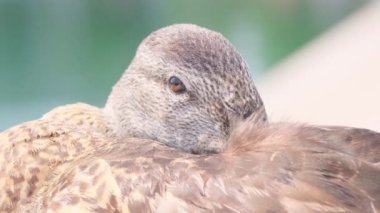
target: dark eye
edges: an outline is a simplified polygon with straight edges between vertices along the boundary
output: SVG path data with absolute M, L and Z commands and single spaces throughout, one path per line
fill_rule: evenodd
M 186 91 L 186 88 L 182 81 L 177 77 L 176 76 L 172 76 L 171 78 L 170 76 L 169 82 L 168 82 L 170 90 L 171 90 L 175 93 L 182 93 Z

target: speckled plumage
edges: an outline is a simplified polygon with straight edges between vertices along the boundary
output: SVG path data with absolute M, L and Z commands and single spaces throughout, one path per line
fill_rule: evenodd
M 226 115 L 227 109 L 235 109 L 235 114 L 227 113 L 228 121 L 239 118 L 237 123 L 228 127 L 220 138 L 229 137 L 223 142 L 223 149 L 220 153 L 212 154 L 198 150 L 200 154 L 193 154 L 180 147 L 182 140 L 166 142 L 158 139 L 166 139 L 166 132 L 156 131 L 157 139 L 138 131 L 133 134 L 121 134 L 115 127 L 123 129 L 113 122 L 109 111 L 83 104 L 76 104 L 59 107 L 44 115 L 41 119 L 24 123 L 0 133 L 0 201 L 0 212 L 216 212 L 376 212 L 380 210 L 380 134 L 369 130 L 341 127 L 321 127 L 286 123 L 268 124 L 262 121 L 266 119 L 265 110 L 245 68 L 239 66 L 242 62 L 230 64 L 238 70 L 235 74 L 244 78 L 226 84 L 245 90 L 228 100 L 224 100 L 223 89 L 214 84 L 216 94 L 197 93 L 199 102 L 193 104 L 211 110 L 218 106 L 222 108 L 213 113 L 215 117 Z M 179 50 L 173 49 L 175 56 L 164 55 L 161 59 L 173 59 L 176 67 L 186 68 L 219 67 L 227 62 L 213 58 L 212 62 L 219 61 L 222 65 L 213 65 L 190 54 L 188 60 L 199 59 L 196 66 L 181 64 L 181 53 L 189 46 L 185 45 Z M 211 77 L 213 70 L 203 76 L 208 82 L 198 82 L 197 92 L 215 83 L 214 79 L 222 83 L 222 79 Z M 176 25 L 157 32 L 166 35 L 168 31 L 181 32 L 187 28 L 198 30 L 194 25 Z M 153 45 L 153 50 L 161 54 L 147 54 L 143 57 L 159 57 L 169 52 L 165 48 Z M 130 67 L 143 68 L 137 57 Z M 215 105 L 202 102 L 208 99 L 215 101 L 218 96 L 222 97 Z M 217 76 L 231 72 L 226 64 Z M 200 28 L 201 33 L 210 33 L 220 39 L 220 35 Z M 146 54 L 145 46 L 140 46 L 140 54 Z M 247 113 L 252 114 L 245 122 L 241 121 Z M 181 128 L 191 124 L 178 122 Z M 172 134 L 190 134 L 184 130 Z M 222 58 L 232 55 L 222 51 Z M 183 98 L 180 103 L 192 103 Z M 123 80 L 114 90 L 124 85 Z M 146 99 L 146 104 L 157 104 Z M 208 119 L 199 114 L 199 120 Z M 202 36 L 201 43 L 208 43 Z M 165 39 L 164 47 L 170 47 Z M 211 120 L 217 123 L 220 119 Z M 183 109 L 177 108 L 183 114 Z

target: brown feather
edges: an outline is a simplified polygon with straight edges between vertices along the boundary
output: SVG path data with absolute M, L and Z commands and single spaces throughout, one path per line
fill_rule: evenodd
M 1 162 L 1 173 L 9 178 L 0 178 L 3 190 L 1 192 L 3 210 L 19 210 L 32 209 L 38 212 L 48 210 L 63 212 L 69 210 L 117 212 L 147 212 L 172 210 L 177 211 L 280 212 L 374 212 L 380 210 L 380 186 L 378 180 L 380 169 L 374 156 L 362 154 L 368 149 L 373 148 L 372 152 L 379 152 L 380 134 L 366 130 L 336 127 L 317 127 L 301 125 L 277 124 L 258 126 L 250 122 L 244 123 L 233 133 L 230 139 L 231 146 L 223 153 L 211 155 L 195 155 L 178 151 L 154 141 L 131 138 L 114 143 L 107 143 L 113 140 L 111 135 L 106 137 L 96 131 L 89 132 L 87 128 L 100 125 L 96 121 L 91 125 L 84 125 L 81 132 L 79 128 L 57 127 L 50 123 L 47 127 L 44 119 L 22 125 L 1 134 L 1 139 L 18 129 L 29 134 L 15 137 L 10 141 L 1 140 L 3 151 L 6 146 L 11 151 Z M 56 150 L 65 150 L 69 144 L 74 145 L 79 142 L 84 149 L 58 157 Z M 32 143 L 36 153 L 21 157 L 26 143 Z M 31 184 L 32 171 L 38 171 L 36 184 Z M 56 132 L 54 136 L 48 136 L 49 142 L 44 142 L 45 138 L 43 132 Z M 7 193 L 12 189 L 21 191 L 18 196 Z M 90 112 L 83 106 L 82 115 Z M 75 108 L 67 106 L 68 113 Z M 59 144 L 59 148 L 54 145 Z
M 378 212 L 380 208 L 380 134 L 369 130 L 341 127 L 323 127 L 286 123 L 268 124 L 264 106 L 251 78 L 244 60 L 229 41 L 218 33 L 193 25 L 172 25 L 155 32 L 142 42 L 131 65 L 114 87 L 103 110 L 84 104 L 76 104 L 56 108 L 38 120 L 27 122 L 0 133 L 0 212 L 322 212 Z M 167 89 L 167 78 L 173 75 L 186 85 L 186 89 L 178 95 Z

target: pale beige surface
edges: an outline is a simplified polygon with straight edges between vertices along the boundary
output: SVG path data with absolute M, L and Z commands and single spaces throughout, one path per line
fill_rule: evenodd
M 272 120 L 281 120 L 305 122 L 318 124 L 339 125 L 362 127 L 380 131 L 380 43 L 380 1 L 374 1 L 320 37 L 315 40 L 274 68 L 258 85 L 270 116 Z

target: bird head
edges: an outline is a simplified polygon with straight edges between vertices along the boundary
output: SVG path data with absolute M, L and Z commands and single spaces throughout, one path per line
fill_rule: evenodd
M 266 115 L 263 103 L 255 87 L 245 61 L 229 41 L 218 33 L 192 24 L 177 24 L 157 30 L 149 35 L 139 46 L 135 56 L 130 65 L 113 88 L 104 109 L 105 114 L 114 132 L 119 138 L 136 137 L 156 140 L 169 146 L 192 153 L 214 153 L 221 152 L 227 145 L 228 138 L 235 125 L 241 121 L 250 117 L 260 117 L 260 121 L 266 122 Z

